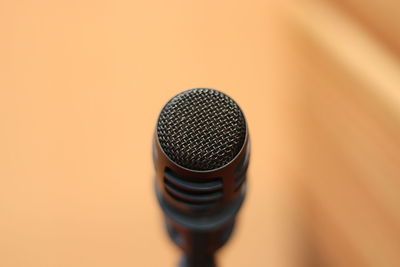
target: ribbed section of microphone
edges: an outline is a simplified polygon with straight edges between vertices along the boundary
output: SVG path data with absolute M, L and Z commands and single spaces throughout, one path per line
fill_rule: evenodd
M 246 188 L 246 176 L 250 155 L 248 128 L 242 111 L 235 101 L 225 94 L 217 90 L 206 88 L 195 88 L 184 91 L 172 98 L 163 108 L 158 119 L 153 142 L 153 157 L 155 168 L 155 188 L 157 197 L 165 217 L 168 232 L 171 238 L 184 252 L 180 266 L 191 267 L 208 267 L 215 266 L 214 253 L 229 239 L 234 226 L 236 215 L 244 199 Z

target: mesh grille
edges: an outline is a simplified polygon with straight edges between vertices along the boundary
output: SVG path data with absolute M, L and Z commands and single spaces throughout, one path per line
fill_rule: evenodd
M 198 88 L 185 91 L 172 98 L 166 105 L 161 112 L 158 120 L 157 131 L 159 142 L 163 150 L 170 159 L 179 165 L 192 170 L 211 170 L 221 167 L 229 162 L 237 155 L 244 143 L 246 132 L 246 125 L 244 117 L 239 107 L 231 98 L 224 94 L 213 89 L 203 88 Z

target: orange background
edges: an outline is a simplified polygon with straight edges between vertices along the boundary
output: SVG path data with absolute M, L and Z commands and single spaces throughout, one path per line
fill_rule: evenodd
M 168 99 L 184 89 L 204 86 L 222 90 L 236 100 L 245 112 L 251 132 L 252 150 L 248 196 L 241 212 L 237 230 L 232 240 L 219 254 L 221 266 L 288 266 L 297 260 L 296 235 L 292 230 L 296 224 L 289 215 L 297 211 L 290 187 L 299 160 L 296 153 L 301 132 L 296 125 L 295 92 L 286 91 L 292 78 L 287 69 L 292 67 L 291 51 L 280 9 L 269 1 L 128 1 L 28 1 L 0 1 L 0 266 L 7 267 L 175 266 L 179 253 L 167 238 L 162 225 L 161 212 L 155 199 L 152 186 L 151 140 L 158 112 Z

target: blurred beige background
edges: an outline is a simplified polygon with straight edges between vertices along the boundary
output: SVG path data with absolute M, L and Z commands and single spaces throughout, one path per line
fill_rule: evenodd
M 203 86 L 217 88 L 232 96 L 245 112 L 251 132 L 252 150 L 248 196 L 240 214 L 238 227 L 231 241 L 219 254 L 220 266 L 400 266 L 399 116 L 400 88 L 398 4 L 351 0 L 346 2 L 312 1 L 121 1 L 4 1 L 0 2 L 0 267 L 175 266 L 180 253 L 167 238 L 162 225 L 161 212 L 156 202 L 152 186 L 151 140 L 158 112 L 169 98 L 184 89 Z

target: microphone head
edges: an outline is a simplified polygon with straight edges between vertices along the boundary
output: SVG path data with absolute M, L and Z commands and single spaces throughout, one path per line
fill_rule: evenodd
M 228 96 L 223 93 L 213 89 L 203 88 L 197 88 L 185 91 L 177 95 L 166 104 L 160 113 L 157 125 L 157 137 L 162 149 L 168 158 L 178 165 L 191 170 L 202 171 L 206 171 L 216 169 L 221 167 L 232 161 L 240 151 L 244 143 L 246 135 L 246 123 L 242 112 L 238 105 Z
M 182 92 L 169 100 L 160 113 L 155 131 L 153 147 L 153 157 L 156 173 L 156 191 L 161 204 L 165 210 L 170 208 L 193 214 L 217 213 L 233 201 L 240 202 L 244 199 L 246 174 L 249 160 L 249 146 L 247 124 L 242 111 L 235 101 L 225 94 L 214 89 L 204 88 L 194 88 Z

